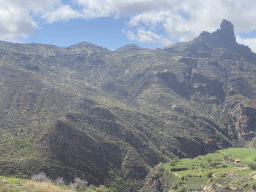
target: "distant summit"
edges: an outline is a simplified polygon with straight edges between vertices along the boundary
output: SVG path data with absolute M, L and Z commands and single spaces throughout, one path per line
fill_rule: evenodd
M 242 59 L 256 64 L 256 54 L 252 52 L 250 48 L 247 46 L 236 43 L 236 38 L 234 32 L 234 28 L 233 24 L 229 21 L 224 19 L 221 24 L 219 29 L 211 33 L 204 31 L 197 37 L 191 41 L 186 43 L 182 43 L 174 44 L 168 46 L 163 49 L 167 51 L 173 56 L 180 55 L 190 57 L 213 58 L 217 60 L 221 60 L 232 59 L 230 60 Z
M 138 51 L 142 49 L 144 49 L 140 47 L 135 44 L 129 44 L 127 45 L 126 45 L 115 50 L 117 52 L 121 52 L 134 51 Z
M 224 19 L 221 24 L 220 26 L 220 30 L 218 29 L 217 31 L 213 32 L 214 35 L 219 38 L 225 41 L 227 41 L 231 43 L 236 43 L 236 39 L 234 33 L 234 27 L 232 23 L 231 22 Z

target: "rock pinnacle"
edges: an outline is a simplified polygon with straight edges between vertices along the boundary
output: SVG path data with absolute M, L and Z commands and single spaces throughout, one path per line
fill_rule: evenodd
M 217 36 L 222 39 L 229 42 L 234 43 L 236 43 L 236 39 L 234 33 L 234 27 L 232 23 L 231 22 L 224 19 L 221 24 L 220 26 L 220 30 L 218 30 L 215 32 L 216 36 Z

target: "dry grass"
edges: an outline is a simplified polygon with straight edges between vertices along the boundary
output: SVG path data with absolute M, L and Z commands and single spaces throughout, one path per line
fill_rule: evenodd
M 6 184 L 2 183 L 0 183 L 0 192 L 11 192 L 11 190 Z
M 53 184 L 48 182 L 44 182 L 40 183 L 32 181 L 27 181 L 27 182 L 23 184 L 24 185 L 18 187 L 14 184 L 2 183 L 0 183 L 0 192 L 65 192 L 75 192 L 76 190 L 66 188 L 64 189 L 57 186 Z

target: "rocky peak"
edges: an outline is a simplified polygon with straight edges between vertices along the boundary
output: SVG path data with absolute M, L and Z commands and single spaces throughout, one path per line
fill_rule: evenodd
M 220 27 L 220 31 L 219 29 L 212 34 L 214 34 L 219 38 L 220 38 L 225 41 L 227 41 L 231 43 L 236 43 L 236 39 L 234 33 L 234 27 L 232 23 L 231 22 L 224 19 L 221 24 Z
M 135 44 L 129 44 L 127 45 L 126 45 L 120 48 L 115 50 L 117 52 L 121 52 L 134 51 L 138 51 L 144 49 L 140 47 Z

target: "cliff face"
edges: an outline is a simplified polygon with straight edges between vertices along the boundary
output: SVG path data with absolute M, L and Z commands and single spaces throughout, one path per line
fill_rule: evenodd
M 84 42 L 64 48 L 48 45 L 31 44 L 25 45 L 0 42 L 0 158 L 0 164 L 1 174 L 30 175 L 42 170 L 53 177 L 63 176 L 66 181 L 70 181 L 77 175 L 87 179 L 90 183 L 101 184 L 112 186 L 124 191 L 137 190 L 141 185 L 150 168 L 162 161 L 163 162 L 175 157 L 193 157 L 229 147 L 248 146 L 254 146 L 255 130 L 256 106 L 255 102 L 256 84 L 256 55 L 247 47 L 236 43 L 233 25 L 225 19 L 218 30 L 212 33 L 202 32 L 200 36 L 189 42 L 171 45 L 162 49 L 153 50 L 141 48 L 135 45 L 127 45 L 114 51 L 109 50 Z

